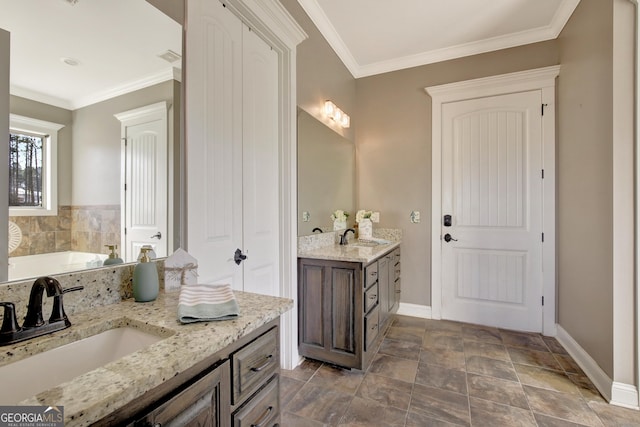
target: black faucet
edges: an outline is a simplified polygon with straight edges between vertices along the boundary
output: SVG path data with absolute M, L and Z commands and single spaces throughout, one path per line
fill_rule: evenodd
M 347 235 L 348 232 L 352 232 L 355 236 L 355 230 L 350 228 L 348 229 L 346 229 L 342 235 L 341 235 L 339 244 L 342 245 L 346 245 L 348 244 Z
M 63 294 L 69 292 L 83 290 L 82 286 L 74 287 L 63 290 L 60 284 L 57 280 L 50 277 L 42 277 L 37 279 L 32 286 L 26 315 L 22 327 L 19 327 L 16 317 L 14 304 L 7 302 L 0 302 L 0 307 L 4 307 L 4 312 L 2 325 L 0 328 L 0 346 L 14 343 L 68 328 L 71 324 L 64 310 L 63 303 Z M 52 311 L 49 320 L 45 322 L 42 313 L 42 299 L 45 289 L 48 297 L 54 297 Z

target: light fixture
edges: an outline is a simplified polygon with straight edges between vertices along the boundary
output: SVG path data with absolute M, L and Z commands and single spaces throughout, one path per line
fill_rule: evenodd
M 350 128 L 350 117 L 339 108 L 331 101 L 327 100 L 324 104 L 324 114 L 329 118 L 334 121 L 339 125 L 344 128 Z

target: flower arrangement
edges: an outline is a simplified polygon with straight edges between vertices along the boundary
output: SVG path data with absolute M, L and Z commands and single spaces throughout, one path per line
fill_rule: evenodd
M 380 216 L 379 212 L 360 210 L 356 213 L 356 222 L 359 223 L 364 219 L 369 219 L 374 223 L 378 223 L 380 218 Z
M 346 221 L 349 215 L 348 213 L 342 210 L 335 210 L 331 215 L 331 219 L 334 221 L 340 221 L 338 222 Z

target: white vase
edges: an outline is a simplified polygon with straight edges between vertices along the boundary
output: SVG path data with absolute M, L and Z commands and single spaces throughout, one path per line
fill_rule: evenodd
M 335 231 L 339 230 L 343 230 L 347 228 L 346 220 L 334 220 L 333 225 L 333 230 Z
M 372 228 L 373 230 L 372 222 L 370 219 L 366 218 L 361 220 L 360 221 L 358 227 L 359 237 L 357 237 L 361 240 L 372 240 Z

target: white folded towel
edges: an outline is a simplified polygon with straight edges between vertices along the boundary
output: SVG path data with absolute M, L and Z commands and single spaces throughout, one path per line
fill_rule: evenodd
M 224 320 L 235 318 L 240 314 L 238 305 L 230 285 L 218 285 L 199 284 L 195 285 L 182 285 L 180 291 L 178 307 L 178 319 L 183 323 L 189 323 L 201 321 Z

